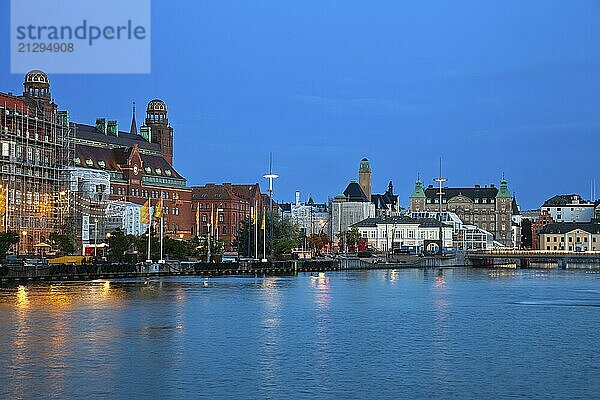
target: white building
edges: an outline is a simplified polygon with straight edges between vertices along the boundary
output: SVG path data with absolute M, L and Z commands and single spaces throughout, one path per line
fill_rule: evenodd
M 140 223 L 140 211 L 142 206 L 136 203 L 120 201 L 110 202 L 108 206 L 106 215 L 107 217 L 107 222 L 106 224 L 107 230 L 112 231 L 118 228 L 125 234 L 138 236 L 146 233 L 149 224 Z M 151 213 L 155 207 L 151 207 Z
M 383 217 L 369 218 L 351 225 L 351 228 L 356 227 L 359 231 L 361 237 L 367 241 L 367 246 L 376 250 L 384 252 L 397 249 L 401 250 L 405 250 L 415 254 L 421 254 L 426 252 L 433 253 L 437 253 L 439 244 L 440 224 L 438 220 L 427 218 L 417 219 L 406 216 L 396 216 L 387 218 Z M 443 248 L 453 248 L 453 228 L 449 225 L 443 224 L 442 228 L 443 242 Z
M 452 235 L 454 244 L 458 249 L 463 251 L 474 250 L 481 250 L 490 249 L 501 245 L 494 241 L 493 234 L 485 230 L 474 225 L 464 224 L 457 214 L 452 212 L 442 212 L 442 220 L 444 224 L 452 227 Z M 416 219 L 429 218 L 427 219 L 439 220 L 439 213 L 430 211 L 414 211 L 407 214 L 409 216 Z
M 300 202 L 300 192 L 296 190 L 295 203 L 287 203 L 279 204 L 283 214 L 281 215 L 290 217 L 295 224 L 299 227 L 306 236 L 322 232 L 329 233 L 330 229 L 329 224 L 330 215 L 328 209 L 327 204 L 323 203 L 315 203 L 311 197 L 305 202 Z
M 545 201 L 541 208 L 542 211 L 547 211 L 556 223 L 565 222 L 590 222 L 595 215 L 595 203 L 586 201 L 578 194 L 571 194 L 569 195 L 557 195 Z
M 365 219 L 375 217 L 375 206 L 372 202 L 368 200 L 362 189 L 356 181 L 351 181 L 344 193 L 337 196 L 330 202 L 329 208 L 331 216 L 330 227 L 330 237 L 335 245 L 339 243 L 339 233 L 347 230 L 352 225 Z
M 107 233 L 119 228 L 126 234 L 140 235 L 146 232 L 148 225 L 140 223 L 140 205 L 129 202 L 109 200 L 110 182 L 110 175 L 108 171 L 97 170 L 88 168 L 72 167 L 67 170 L 71 197 L 69 201 L 73 217 L 77 228 L 76 232 L 79 243 L 82 247 L 83 254 L 93 252 L 93 248 L 106 240 Z

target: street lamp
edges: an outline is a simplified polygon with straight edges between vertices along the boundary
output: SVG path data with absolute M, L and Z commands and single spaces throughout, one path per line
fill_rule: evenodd
M 22 241 L 23 245 L 22 244 L 24 254 L 28 253 L 27 252 L 27 248 L 26 241 L 28 232 L 25 230 L 24 229 L 21 233 L 21 234 L 23 237 Z
M 272 154 L 270 154 L 269 173 L 264 175 L 262 177 L 269 180 L 269 199 L 270 221 L 270 238 L 269 236 L 270 244 L 270 249 L 272 254 L 273 248 L 273 205 L 272 196 L 274 191 L 273 188 L 273 180 L 278 178 L 280 176 L 272 173 Z

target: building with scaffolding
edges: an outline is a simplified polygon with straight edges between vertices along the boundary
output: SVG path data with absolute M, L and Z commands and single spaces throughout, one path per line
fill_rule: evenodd
M 51 96 L 50 85 L 47 75 L 43 71 L 34 70 L 25 75 L 23 94 L 18 96 L 11 93 L 0 93 L 0 141 L 1 145 L 0 174 L 2 189 L 6 195 L 6 203 L 2 220 L 2 231 L 13 231 L 20 234 L 19 253 L 32 253 L 47 242 L 51 233 L 60 230 L 66 216 L 64 210 L 69 210 L 69 198 L 65 181 L 61 179 L 62 171 L 72 162 L 74 155 L 73 131 L 70 127 L 68 112 L 59 111 Z
M 185 178 L 179 174 L 173 166 L 173 129 L 168 122 L 166 105 L 162 100 L 154 99 L 147 104 L 145 123 L 138 130 L 134 105 L 131 127 L 128 132 L 119 130 L 117 121 L 97 118 L 95 125 L 76 123 L 70 124 L 74 132 L 75 150 L 73 165 L 78 172 L 76 180 L 88 182 L 84 184 L 85 190 L 81 190 L 79 182 L 73 198 L 81 236 L 82 244 L 102 242 L 106 239 L 106 234 L 118 227 L 132 234 L 141 234 L 140 229 L 146 230 L 146 226 L 142 226 L 134 222 L 135 215 L 139 216 L 139 207 L 149 199 L 153 207 L 162 197 L 163 203 L 164 233 L 175 238 L 187 238 L 191 235 L 194 222 L 192 215 L 192 190 L 187 187 Z M 82 175 L 82 170 L 91 172 Z M 86 231 L 92 232 L 88 238 Z M 104 178 L 98 181 L 101 174 Z

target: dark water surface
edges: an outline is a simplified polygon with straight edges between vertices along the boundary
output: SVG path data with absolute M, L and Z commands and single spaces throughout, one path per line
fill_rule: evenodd
M 464 269 L 403 270 L 332 273 L 321 279 L 306 276 L 269 278 L 214 278 L 205 283 L 203 278 L 156 278 L 145 282 L 128 280 L 36 285 L 0 288 L 0 398 L 84 398 L 88 399 L 237 398 L 337 399 L 358 398 L 526 398 L 600 398 L 600 274 L 589 271 L 495 271 Z

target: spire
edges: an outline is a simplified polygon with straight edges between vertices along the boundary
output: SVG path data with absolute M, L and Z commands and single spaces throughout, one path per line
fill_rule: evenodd
M 135 101 L 133 103 L 132 118 L 130 132 L 132 134 L 136 134 L 137 136 L 137 130 L 136 115 L 135 117 L 136 112 L 136 108 Z
M 500 183 L 500 188 L 496 196 L 498 198 L 509 198 L 511 197 L 510 192 L 508 188 L 507 182 L 503 173 Z
M 413 198 L 424 198 L 426 197 L 425 194 L 422 181 L 420 180 L 420 176 L 415 183 L 415 187 L 413 193 L 410 197 Z

